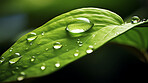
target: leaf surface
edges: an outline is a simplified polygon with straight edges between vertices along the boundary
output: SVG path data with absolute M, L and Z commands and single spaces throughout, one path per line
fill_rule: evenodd
M 51 20 L 42 26 L 23 36 L 11 47 L 1 56 L 5 59 L 0 65 L 0 81 L 7 82 L 12 81 L 21 80 L 25 78 L 37 77 L 46 75 L 58 70 L 59 69 L 72 62 L 87 54 L 86 51 L 90 46 L 92 50 L 95 50 L 110 40 L 114 38 L 132 28 L 138 25 L 145 23 L 145 22 L 136 23 L 136 24 L 127 23 L 125 24 L 121 17 L 114 13 L 105 9 L 95 8 L 82 8 L 80 9 L 76 9 L 56 17 Z M 94 24 L 92 28 L 84 33 L 85 33 L 78 37 L 71 37 L 65 29 L 75 18 L 86 18 L 88 19 Z M 9 60 L 12 60 L 12 57 L 18 56 L 18 54 L 20 58 L 19 59 L 18 57 L 16 62 L 12 64 L 10 64 Z M 61 48 L 57 49 L 54 49 L 54 45 L 59 41 Z M 28 36 L 32 33 L 33 33 L 31 37 L 32 38 L 34 38 L 33 41 L 29 39 L 29 43 L 27 40 Z M 23 75 L 23 78 L 19 78 L 19 77 Z M 80 43 L 77 42 L 82 42 L 80 46 Z M 77 56 L 74 54 L 77 53 Z
M 136 48 L 139 52 L 143 53 L 140 55 L 137 53 L 139 55 L 138 58 L 144 62 L 148 62 L 148 52 L 147 54 L 148 46 L 148 35 L 147 37 L 148 33 L 147 34 L 148 30 L 148 27 L 143 27 L 145 26 L 141 27 L 140 26 L 138 27 L 134 27 L 134 28 L 130 30 L 118 37 L 112 40 L 112 42 L 113 42 L 124 45 L 130 46 Z

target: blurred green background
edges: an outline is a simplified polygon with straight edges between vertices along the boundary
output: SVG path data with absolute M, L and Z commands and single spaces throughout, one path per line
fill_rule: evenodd
M 61 14 L 65 13 L 74 9 L 88 7 L 94 7 L 107 9 L 112 11 L 116 13 L 122 17 L 124 19 L 125 19 L 133 15 L 138 15 L 142 18 L 148 18 L 148 1 L 146 0 L 1 0 L 0 3 L 0 54 L 4 53 L 10 46 L 14 44 L 15 41 L 23 35 L 40 26 L 41 26 L 48 21 L 53 18 Z M 26 83 L 35 83 L 33 82 L 39 83 L 43 81 L 49 82 L 53 81 L 54 83 L 58 82 L 71 83 L 77 82 L 88 83 L 113 83 L 130 82 L 135 82 L 140 81 L 140 83 L 142 83 L 146 80 L 144 76 L 148 74 L 148 65 L 142 62 L 135 56 L 130 52 L 120 46 L 113 44 L 106 44 L 93 53 L 82 58 L 70 64 L 58 71 L 50 75 L 38 78 L 36 78 L 28 79 L 21 82 Z

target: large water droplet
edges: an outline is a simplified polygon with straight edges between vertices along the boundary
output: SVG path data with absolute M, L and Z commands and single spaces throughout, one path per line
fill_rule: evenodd
M 57 42 L 53 44 L 53 48 L 55 49 L 59 49 L 62 48 L 63 45 L 59 42 Z
M 78 37 L 82 35 L 82 33 L 83 33 L 91 29 L 93 26 L 94 25 L 89 19 L 85 18 L 75 18 L 71 23 L 67 25 L 66 30 L 67 31 L 68 31 L 71 36 L 74 37 Z
M 131 22 L 132 23 L 134 24 L 140 22 L 140 18 L 137 16 L 133 16 Z
M 22 57 L 20 54 L 21 53 L 14 53 L 14 55 L 12 55 L 10 60 L 9 61 L 10 64 L 13 64 L 20 60 Z
M 27 40 L 29 42 L 31 42 L 37 38 L 37 37 L 36 33 L 32 32 L 29 34 L 28 33 Z
M 86 53 L 88 53 L 89 54 L 93 52 L 93 46 L 91 45 L 87 48 Z
M 4 57 L 0 57 L 0 64 L 4 62 L 5 58 Z
M 55 67 L 60 67 L 60 63 L 58 61 L 55 65 Z
M 32 56 L 30 60 L 32 62 L 36 61 L 35 60 L 35 56 Z
M 75 50 L 77 51 L 74 53 L 74 55 L 76 58 L 79 54 L 79 50 Z

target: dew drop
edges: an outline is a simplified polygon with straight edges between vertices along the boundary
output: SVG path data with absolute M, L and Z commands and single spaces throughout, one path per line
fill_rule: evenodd
M 14 55 L 12 55 L 10 60 L 9 61 L 10 64 L 13 64 L 20 60 L 22 57 L 20 54 L 21 53 L 14 53 Z
M 78 38 L 77 42 L 80 47 L 83 45 L 83 42 L 79 39 Z
M 13 48 L 10 48 L 9 52 L 12 52 L 13 50 Z
M 28 48 L 28 47 L 24 49 L 26 50 L 30 49 Z
M 53 44 L 53 48 L 55 49 L 59 49 L 62 48 L 63 45 L 59 42 L 57 42 Z
M 74 53 L 74 55 L 76 58 L 79 54 L 79 50 L 75 50 L 77 51 Z
M 25 75 L 25 72 L 20 72 L 20 74 L 17 78 L 18 81 L 22 81 L 25 77 L 26 73 Z
M 32 62 L 36 61 L 35 60 L 35 56 L 32 56 L 30 60 Z
M 60 63 L 58 61 L 55 65 L 55 67 L 60 67 Z
M 18 70 L 20 68 L 18 67 L 14 68 Z
M 82 36 L 83 33 L 91 29 L 93 26 L 94 25 L 89 19 L 85 18 L 76 18 L 69 24 L 68 24 L 65 30 L 68 32 L 69 32 L 69 34 L 73 37 L 77 37 Z
M 44 63 L 40 68 L 41 70 L 45 70 L 46 68 Z
M 133 24 L 140 22 L 140 18 L 137 16 L 133 16 L 131 22 Z
M 41 35 L 43 36 L 45 33 L 46 32 L 42 32 Z
M 48 48 L 44 49 L 47 51 L 50 49 Z
M 0 57 L 0 64 L 4 62 L 5 58 L 4 57 Z
M 17 62 L 21 57 L 17 57 L 17 58 L 10 59 L 9 62 L 11 64 L 13 64 Z
M 15 55 L 20 56 L 20 53 L 15 53 Z
M 29 42 L 31 42 L 37 38 L 37 37 L 36 33 L 32 32 L 29 34 L 28 33 L 27 40 Z
M 18 76 L 17 79 L 19 81 L 21 81 L 26 77 L 22 76 Z
M 91 45 L 87 48 L 86 53 L 88 53 L 89 54 L 93 52 L 93 46 Z
M 25 76 L 25 72 L 20 72 L 21 75 Z

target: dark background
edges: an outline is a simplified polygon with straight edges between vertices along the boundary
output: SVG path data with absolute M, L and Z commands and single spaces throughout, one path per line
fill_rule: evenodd
M 77 8 L 92 7 L 102 8 L 110 10 L 116 13 L 122 17 L 123 19 L 127 19 L 129 17 L 133 15 L 139 15 L 141 19 L 142 18 L 148 18 L 148 1 L 146 0 L 1 0 L 0 3 L 0 55 L 6 51 L 18 38 L 36 28 L 43 25 L 45 23 L 51 19 L 59 15 Z M 147 81 L 148 69 L 148 64 L 142 62 L 131 52 L 121 46 L 114 44 L 109 44 L 106 44 L 93 53 L 82 58 L 70 64 L 58 71 L 50 75 L 37 78 L 25 79 L 27 80 L 22 81 L 22 83 L 34 83 L 47 82 L 47 83 L 51 82 L 57 83 L 55 82 L 72 83 L 110 83 L 135 82 L 144 83 Z

